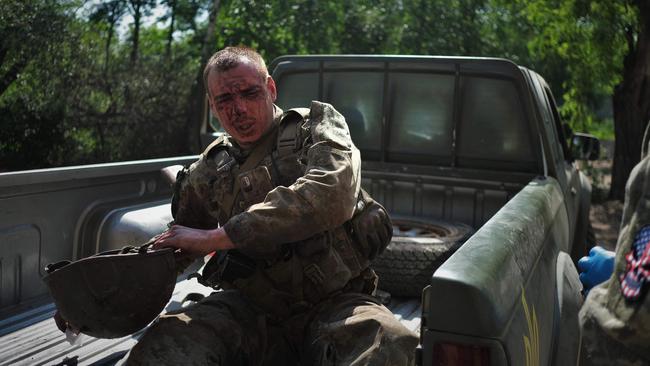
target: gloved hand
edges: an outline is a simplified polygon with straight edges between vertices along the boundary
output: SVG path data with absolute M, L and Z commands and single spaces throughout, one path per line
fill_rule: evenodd
M 378 203 L 372 201 L 364 207 L 361 214 L 356 217 L 352 220 L 353 229 L 358 242 L 361 246 L 361 251 L 370 261 L 377 257 L 385 248 L 390 243 L 392 236 L 392 226 L 390 218 L 384 208 Z
M 578 267 L 580 271 L 579 279 L 583 283 L 585 294 L 593 287 L 607 280 L 613 273 L 615 253 L 607 250 L 599 246 L 595 246 L 590 250 L 589 255 L 581 258 L 578 262 Z

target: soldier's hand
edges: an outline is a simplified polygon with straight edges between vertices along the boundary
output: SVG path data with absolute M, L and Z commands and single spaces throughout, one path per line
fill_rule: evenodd
M 593 287 L 609 279 L 613 271 L 615 254 L 614 252 L 606 250 L 599 246 L 595 246 L 590 250 L 589 255 L 581 258 L 578 262 L 578 267 L 581 272 L 579 276 L 580 280 L 583 284 L 585 292 L 586 293 Z
M 358 238 L 367 253 L 365 253 L 370 260 L 374 259 L 385 247 L 390 241 L 392 237 L 392 226 L 388 215 L 383 208 L 377 207 L 370 208 L 360 216 L 359 220 L 356 224 L 355 230 L 358 234 Z
M 203 256 L 215 251 L 220 250 L 233 249 L 234 245 L 226 233 L 223 228 L 219 228 L 211 230 L 206 230 L 191 228 L 180 225 L 173 225 L 172 227 L 155 238 L 152 247 L 155 249 L 167 248 L 167 247 L 179 249 L 189 254 L 199 256 Z

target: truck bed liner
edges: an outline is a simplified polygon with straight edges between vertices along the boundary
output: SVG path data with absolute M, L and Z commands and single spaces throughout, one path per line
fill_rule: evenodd
M 135 344 L 144 331 L 144 329 L 132 335 L 116 339 L 101 339 L 85 336 L 84 342 L 80 345 L 73 346 L 68 343 L 64 335 L 57 329 L 52 317 L 55 311 L 54 303 L 48 303 L 0 321 L 0 366 L 13 365 L 112 365 L 124 356 L 127 351 Z M 391 309 L 397 318 L 408 328 L 419 333 L 421 311 L 420 298 L 393 298 L 387 306 Z M 212 289 L 202 286 L 194 279 L 179 281 L 165 311 L 171 311 L 179 308 L 182 301 L 188 293 L 197 292 L 205 295 L 210 293 Z

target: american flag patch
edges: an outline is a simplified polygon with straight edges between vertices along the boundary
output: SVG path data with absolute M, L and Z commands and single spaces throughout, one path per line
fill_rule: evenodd
M 625 273 L 620 276 L 622 292 L 624 297 L 628 300 L 633 301 L 639 300 L 646 284 L 650 278 L 650 226 L 644 226 L 636 235 L 630 252 L 625 256 L 626 262 L 626 266 Z

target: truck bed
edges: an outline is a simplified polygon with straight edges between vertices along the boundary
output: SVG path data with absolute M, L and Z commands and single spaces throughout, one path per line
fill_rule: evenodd
M 505 181 L 503 176 L 497 178 L 483 175 L 482 179 L 466 179 L 434 175 L 430 172 L 395 172 L 370 169 L 364 172 L 364 186 L 394 214 L 462 222 L 476 228 L 482 225 L 531 178 L 527 175 L 509 175 Z M 144 331 L 119 339 L 98 339 L 87 337 L 83 345 L 71 346 L 52 320 L 55 309 L 49 296 L 42 294 L 17 304 L 21 308 L 5 307 L 0 313 L 0 365 L 113 365 L 135 344 Z M 169 222 L 169 203 L 165 200 L 118 209 L 102 210 L 100 223 L 85 231 L 94 233 L 87 242 L 93 245 L 80 244 L 80 251 L 85 254 L 118 248 L 126 244 L 139 243 L 164 229 L 164 223 Z M 415 298 L 394 298 L 386 305 L 406 327 L 419 333 L 422 309 L 419 297 Z M 180 280 L 177 285 L 170 301 L 165 311 L 177 310 L 188 293 L 197 292 L 206 294 L 211 290 L 200 285 L 194 280 Z M 31 277 L 17 276 L 12 280 L 31 286 L 42 286 L 36 266 L 34 271 L 25 272 Z M 66 258 L 65 253 L 60 255 L 41 258 L 41 263 Z M 64 253 L 74 252 L 73 248 L 66 248 Z M 150 221 L 160 225 L 144 225 Z M 51 241 L 53 235 L 43 235 Z M 61 239 L 61 244 L 70 243 Z M 47 248 L 55 244 L 50 243 Z
M 144 329 L 130 336 L 116 339 L 101 339 L 85 336 L 81 345 L 72 346 L 66 340 L 65 335 L 58 330 L 52 318 L 56 308 L 52 302 L 45 303 L 0 321 L 0 365 L 113 365 L 124 356 L 129 349 L 133 347 L 143 333 Z M 408 328 L 419 333 L 420 325 L 421 307 L 419 298 L 393 298 L 387 306 L 391 309 L 397 318 Z M 170 311 L 175 310 L 182 306 L 181 301 L 190 293 L 200 293 L 206 295 L 212 292 L 212 289 L 201 285 L 194 279 L 185 279 L 178 282 L 171 298 L 164 311 Z

